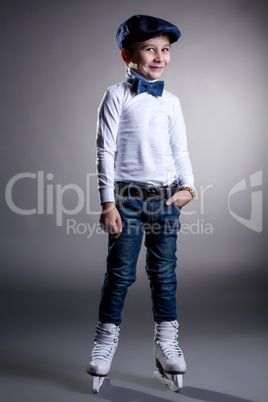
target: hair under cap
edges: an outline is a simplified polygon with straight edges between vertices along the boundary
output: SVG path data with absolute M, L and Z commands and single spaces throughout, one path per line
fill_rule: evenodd
M 162 19 L 151 16 L 138 14 L 131 17 L 121 24 L 118 28 L 116 32 L 116 38 L 117 44 L 120 50 L 124 48 L 129 49 L 131 45 L 135 42 L 140 42 L 145 41 L 153 37 L 157 36 L 161 34 L 167 34 L 170 39 L 170 43 L 174 43 L 180 38 L 181 34 L 178 28 L 174 25 Z

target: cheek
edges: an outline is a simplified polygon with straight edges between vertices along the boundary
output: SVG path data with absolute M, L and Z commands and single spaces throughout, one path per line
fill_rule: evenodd
M 167 58 L 166 61 L 166 66 L 168 66 L 170 62 L 170 58 Z
M 137 64 L 140 66 L 143 66 L 145 63 L 143 59 L 142 58 L 138 58 L 137 60 Z
M 140 62 L 143 64 L 148 64 L 150 62 L 151 58 L 147 56 L 148 57 L 145 56 L 140 58 Z

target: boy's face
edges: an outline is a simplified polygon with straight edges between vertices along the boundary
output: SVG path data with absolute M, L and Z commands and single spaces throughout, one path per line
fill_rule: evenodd
M 168 35 L 161 35 L 142 42 L 137 42 L 134 44 L 134 48 L 129 54 L 130 63 L 128 64 L 130 68 L 146 78 L 152 80 L 160 78 L 167 68 L 170 62 L 170 41 Z

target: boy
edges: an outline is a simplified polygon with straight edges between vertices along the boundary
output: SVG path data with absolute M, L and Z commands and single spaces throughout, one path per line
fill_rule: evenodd
M 178 343 L 178 326 L 176 310 L 176 248 L 177 234 L 180 228 L 179 218 L 181 208 L 193 199 L 195 195 L 193 173 L 188 151 L 184 122 L 178 98 L 163 89 L 164 82 L 158 80 L 166 70 L 170 62 L 170 45 L 178 40 L 181 34 L 176 26 L 161 19 L 145 15 L 135 15 L 121 24 L 116 33 L 117 42 L 123 60 L 127 66 L 126 81 L 108 88 L 99 108 L 97 131 L 97 160 L 98 182 L 101 206 L 100 225 L 109 235 L 107 269 L 101 295 L 99 310 L 99 317 L 93 348 L 87 370 L 93 377 L 93 391 L 97 393 L 104 378 L 108 373 L 118 342 L 122 311 L 128 288 L 136 279 L 136 264 L 144 235 L 147 250 L 146 261 L 146 270 L 150 282 L 155 329 L 154 340 L 154 352 L 160 373 L 155 373 L 155 378 L 176 390 L 182 387 L 182 375 L 187 370 L 183 354 Z M 168 382 L 168 374 L 172 375 L 172 382 Z

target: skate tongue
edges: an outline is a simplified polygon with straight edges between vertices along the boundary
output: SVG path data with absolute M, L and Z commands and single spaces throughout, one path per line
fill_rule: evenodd
M 110 330 L 112 328 L 116 327 L 116 325 L 112 323 L 104 323 L 98 322 L 98 327 L 101 327 L 99 328 Z
M 179 324 L 177 320 L 172 320 L 174 321 L 167 321 L 159 322 L 155 323 L 158 325 L 156 326 L 165 327 L 169 327 L 171 326 L 177 328 L 179 327 Z

